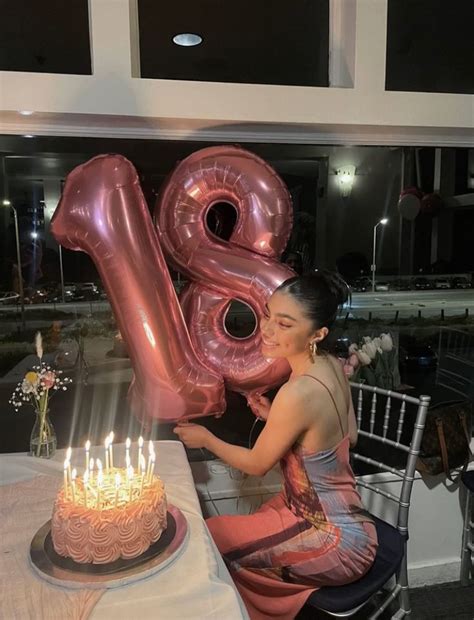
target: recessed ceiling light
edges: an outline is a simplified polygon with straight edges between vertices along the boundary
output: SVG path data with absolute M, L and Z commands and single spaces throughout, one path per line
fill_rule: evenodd
M 203 40 L 201 36 L 197 34 L 187 33 L 183 33 L 173 36 L 173 42 L 180 46 L 195 46 L 200 44 Z
M 35 136 L 31 134 L 24 134 L 23 137 L 26 138 L 34 138 Z
M 33 111 L 25 110 L 20 110 L 20 114 L 25 116 L 29 116 L 35 113 Z

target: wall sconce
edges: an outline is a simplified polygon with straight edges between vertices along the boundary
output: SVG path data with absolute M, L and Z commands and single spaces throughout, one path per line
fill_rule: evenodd
M 349 165 L 342 166 L 335 171 L 339 185 L 341 194 L 344 198 L 349 196 L 351 192 L 353 186 L 355 175 L 356 168 L 355 165 L 347 164 Z

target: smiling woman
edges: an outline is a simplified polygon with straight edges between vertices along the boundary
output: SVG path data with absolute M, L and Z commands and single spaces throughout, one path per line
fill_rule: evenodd
M 261 321 L 262 352 L 266 358 L 286 358 L 292 371 L 289 381 L 281 387 L 272 404 L 262 394 L 248 400 L 255 412 L 268 421 L 252 449 L 232 445 L 219 439 L 202 426 L 191 424 L 176 426 L 175 431 L 188 447 L 208 449 L 230 465 L 249 474 L 265 475 L 279 460 L 284 478 L 284 490 L 252 515 L 212 517 L 207 523 L 217 545 L 224 557 L 252 619 L 276 618 L 287 620 L 294 618 L 312 592 L 324 585 L 342 585 L 360 578 L 372 565 L 377 545 L 375 527 L 362 506 L 349 460 L 349 446 L 354 444 L 357 437 L 356 424 L 348 383 L 338 361 L 321 348 L 336 317 L 339 306 L 347 299 L 347 285 L 339 275 L 319 270 L 311 275 L 291 278 L 282 284 L 270 298 Z

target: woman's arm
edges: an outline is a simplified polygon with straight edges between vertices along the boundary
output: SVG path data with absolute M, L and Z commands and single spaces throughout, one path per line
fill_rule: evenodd
M 301 434 L 309 427 L 305 414 L 304 400 L 292 385 L 286 383 L 280 390 L 273 402 L 268 419 L 253 448 L 249 449 L 224 442 L 203 427 L 196 425 L 186 425 L 178 426 L 174 430 L 186 444 L 198 448 L 200 443 L 218 457 L 230 465 L 248 474 L 263 476 L 269 471 L 290 448 Z

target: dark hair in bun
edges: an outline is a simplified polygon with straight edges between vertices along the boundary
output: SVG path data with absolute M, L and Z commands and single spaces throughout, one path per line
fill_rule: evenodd
M 342 277 L 337 273 L 324 270 L 317 270 L 308 274 L 291 278 L 287 280 L 278 287 L 275 292 L 280 292 L 291 295 L 302 304 L 308 317 L 313 323 L 316 330 L 325 327 L 330 328 L 335 322 L 339 307 L 347 301 L 350 293 L 350 289 Z

